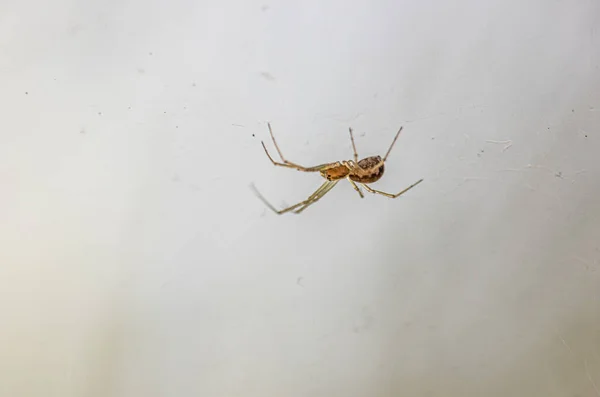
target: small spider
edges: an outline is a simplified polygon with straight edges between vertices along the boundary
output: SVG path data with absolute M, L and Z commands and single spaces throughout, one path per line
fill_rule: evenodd
M 396 194 L 392 194 L 373 189 L 367 185 L 377 181 L 383 176 L 384 170 L 384 164 L 403 128 L 399 129 L 383 159 L 379 156 L 373 156 L 365 158 L 359 161 L 354 141 L 352 128 L 349 128 L 350 137 L 354 153 L 354 160 L 332 162 L 311 167 L 305 167 L 286 160 L 283 156 L 274 137 L 270 124 L 268 123 L 269 131 L 273 142 L 282 162 L 278 162 L 274 161 L 263 142 L 261 142 L 266 154 L 271 162 L 276 166 L 291 168 L 305 172 L 319 172 L 322 177 L 326 180 L 316 191 L 305 200 L 282 210 L 278 210 L 266 200 L 254 186 L 252 186 L 256 194 L 264 203 L 269 208 L 278 215 L 292 211 L 297 214 L 316 202 L 332 189 L 341 179 L 347 179 L 362 199 L 364 196 L 357 183 L 364 187 L 368 192 L 385 196 L 391 198 L 396 198 L 414 187 L 423 181 L 422 178 L 407 188 Z

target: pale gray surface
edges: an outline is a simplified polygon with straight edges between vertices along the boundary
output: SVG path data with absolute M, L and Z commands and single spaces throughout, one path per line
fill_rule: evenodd
M 523 396 L 600 396 L 600 133 L 600 3 L 593 1 L 314 1 L 300 2 L 212 1 L 5 1 L 0 2 L 0 181 L 2 187 L 0 221 L 0 395 L 5 396 Z M 355 127 L 359 152 L 365 156 L 384 152 L 400 124 L 406 126 L 377 188 L 395 192 L 424 176 L 426 182 L 397 201 L 369 195 L 362 201 L 346 182 L 300 216 L 275 216 L 247 188 L 253 182 L 277 206 L 302 200 L 320 184 L 320 177 L 272 167 L 259 144 L 269 138 L 265 122 L 271 121 L 286 157 L 306 165 L 351 158 L 347 127 Z

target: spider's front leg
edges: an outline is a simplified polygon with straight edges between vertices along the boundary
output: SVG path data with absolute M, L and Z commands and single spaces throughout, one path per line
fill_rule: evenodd
M 331 190 L 338 182 L 338 180 L 334 181 L 328 181 L 323 184 L 317 191 L 301 204 L 304 204 L 294 211 L 295 214 L 299 214 L 311 205 L 315 203 L 319 200 Z
M 299 171 L 308 172 L 317 172 L 326 171 L 340 166 L 342 164 L 339 162 L 321 164 L 316 166 L 309 167 L 305 167 L 292 162 L 285 160 L 282 156 L 282 162 L 278 162 L 273 159 L 266 148 L 266 146 L 261 141 L 266 154 L 273 165 L 278 166 L 295 169 Z
M 325 181 L 318 189 L 305 200 L 281 210 L 277 210 L 271 203 L 267 201 L 257 189 L 253 184 L 251 186 L 258 198 L 270 209 L 274 212 L 279 215 L 292 211 L 295 213 L 300 213 L 309 206 L 315 203 L 327 193 L 336 185 L 338 181 Z
M 278 162 L 274 160 L 268 151 L 264 143 L 265 142 L 260 141 L 266 154 L 270 161 L 276 166 L 280 166 L 294 169 L 305 172 L 317 172 L 324 171 L 335 168 L 340 166 L 342 164 L 340 162 L 328 163 L 310 167 L 305 167 L 287 160 L 283 156 L 275 139 L 269 122 L 268 126 L 271 137 L 275 147 L 280 157 L 282 162 Z

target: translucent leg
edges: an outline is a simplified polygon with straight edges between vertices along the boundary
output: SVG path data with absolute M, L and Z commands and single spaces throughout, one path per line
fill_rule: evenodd
M 357 191 L 361 198 L 364 198 L 364 196 L 362 192 L 358 186 L 357 187 L 356 183 L 349 178 L 347 178 L 348 180 L 356 191 Z
M 284 158 L 282 154 L 274 137 L 270 124 L 268 124 L 270 134 L 275 147 L 282 161 L 283 162 L 278 162 L 273 159 L 266 148 L 264 142 L 261 142 L 266 154 L 271 162 L 276 166 L 280 166 L 284 167 L 291 168 L 301 171 L 308 172 L 318 172 L 323 171 L 334 168 L 338 167 L 342 164 L 340 162 L 328 163 L 310 167 L 305 167 L 289 161 Z
M 355 145 L 353 134 L 353 132 L 352 128 L 349 128 L 349 131 L 352 144 L 354 155 L 354 161 L 357 162 L 358 162 L 358 156 L 357 151 Z
M 256 188 L 253 184 L 251 187 L 260 200 L 270 209 L 274 212 L 280 215 L 296 209 L 301 206 L 300 210 L 294 212 L 299 212 L 303 210 L 307 207 L 315 202 L 323 196 L 336 185 L 338 181 L 325 181 L 316 191 L 305 200 L 281 210 L 277 210 L 273 205 L 268 202 Z
M 298 209 L 294 211 L 294 213 L 299 214 L 311 205 L 315 203 L 331 190 L 336 185 L 338 181 L 328 181 L 329 185 L 327 186 L 321 191 L 317 194 L 313 195 L 313 197 L 308 199 L 305 204 Z
M 416 182 L 410 186 L 400 192 L 396 194 L 392 194 L 377 190 L 373 189 L 367 185 L 365 184 L 361 184 L 366 190 L 370 192 L 375 194 L 379 194 L 390 198 L 396 198 L 405 193 L 423 181 L 423 179 L 420 179 L 420 180 Z

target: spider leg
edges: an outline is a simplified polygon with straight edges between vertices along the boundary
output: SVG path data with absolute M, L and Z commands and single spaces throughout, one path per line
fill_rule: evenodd
M 353 135 L 353 131 L 351 127 L 350 126 L 349 130 L 352 146 L 353 147 L 354 157 L 355 162 L 358 162 L 358 156 L 355 144 Z
M 305 167 L 291 162 L 286 160 L 282 163 L 276 161 L 272 158 L 263 142 L 261 142 L 266 154 L 273 165 L 296 169 L 297 170 L 305 172 L 317 172 L 324 171 L 335 168 L 340 166 L 341 164 L 340 162 L 328 163 L 310 167 Z
M 268 123 L 268 127 L 270 134 L 271 137 L 275 147 L 281 159 L 285 164 L 286 162 L 286 161 L 282 154 L 276 141 L 273 133 L 272 130 L 270 123 Z M 263 145 L 264 147 L 264 144 Z
M 364 198 L 364 196 L 360 189 L 356 184 L 356 183 L 349 178 L 346 179 L 350 182 L 350 183 L 354 189 L 355 190 L 357 191 L 361 198 Z
M 256 188 L 253 184 L 251 186 L 258 198 L 270 209 L 274 212 L 280 215 L 294 210 L 299 207 L 309 205 L 313 202 L 317 200 L 324 195 L 323 191 L 327 189 L 328 192 L 338 181 L 325 181 L 313 194 L 303 201 L 288 207 L 281 210 L 277 210 L 273 205 L 268 202 Z
M 389 198 L 396 198 L 413 188 L 423 181 L 423 179 L 420 179 L 420 180 L 416 182 L 410 186 L 400 192 L 396 194 L 392 194 L 373 189 L 367 185 L 365 184 L 361 184 L 366 190 L 370 192 L 375 194 L 379 194 L 385 196 Z
M 386 154 L 383 159 L 384 163 L 387 159 L 387 158 L 391 151 L 403 128 L 402 126 L 401 126 L 393 140 Z
M 299 214 L 311 205 L 315 203 L 331 190 L 338 182 L 338 180 L 334 181 L 328 181 L 329 183 L 327 185 L 323 184 L 324 188 L 319 191 L 314 193 L 309 199 L 305 200 L 305 204 L 298 209 L 292 212 L 296 213 L 294 214 Z
M 294 169 L 305 172 L 316 172 L 325 171 L 329 169 L 335 168 L 340 166 L 342 164 L 340 162 L 328 163 L 310 167 L 305 167 L 287 160 L 283 156 L 276 141 L 269 122 L 268 126 L 270 134 L 275 147 L 280 157 L 282 162 L 275 161 L 269 153 L 264 143 L 265 142 L 260 141 L 266 154 L 270 161 L 276 166 L 280 166 Z

